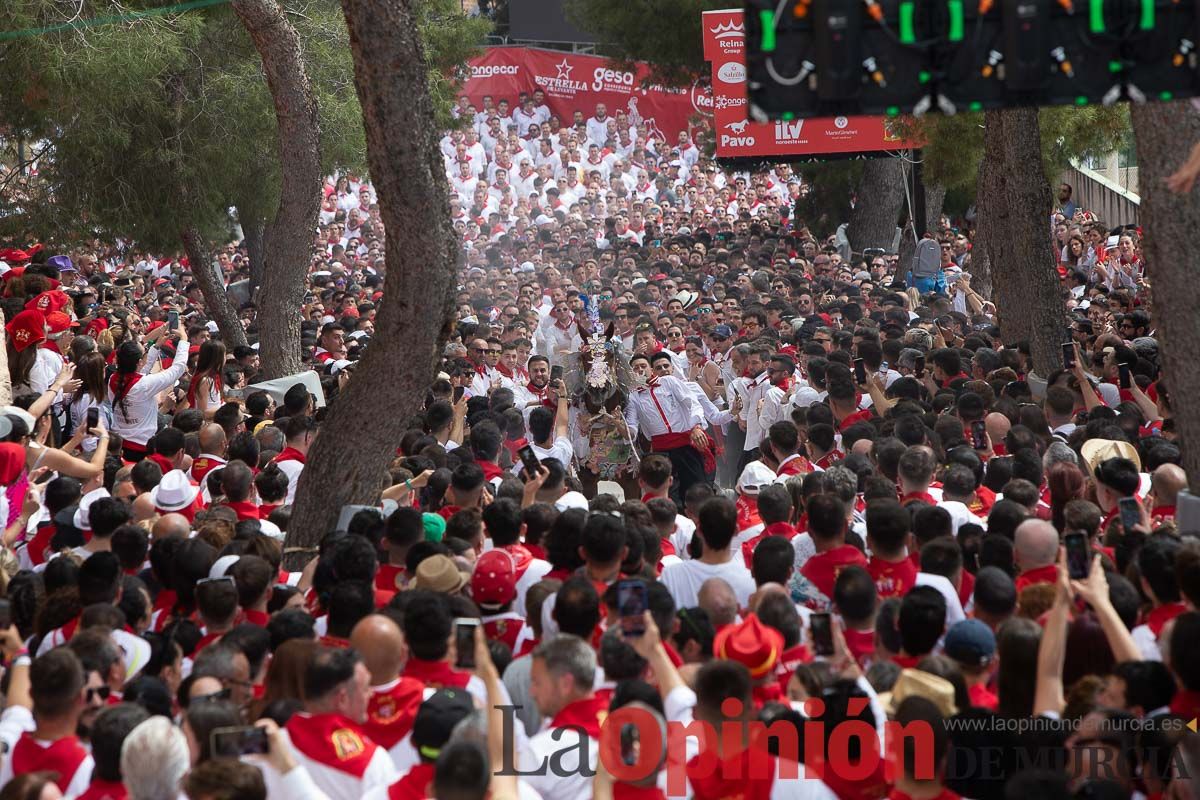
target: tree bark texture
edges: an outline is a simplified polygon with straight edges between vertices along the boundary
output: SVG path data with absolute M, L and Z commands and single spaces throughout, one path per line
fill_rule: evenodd
M 191 272 L 203 295 L 206 310 L 218 326 L 222 340 L 230 352 L 236 346 L 247 345 L 247 338 L 236 309 L 233 308 L 222 282 L 217 279 L 211 251 L 207 243 L 195 228 L 188 228 L 181 232 L 180 237 L 189 262 Z
M 342 504 L 376 502 L 390 461 L 407 421 L 420 407 L 436 365 L 439 349 L 450 333 L 457 248 L 451 227 L 443 161 L 438 151 L 432 102 L 427 87 L 427 60 L 415 23 L 414 0 L 343 0 L 355 70 L 355 82 L 363 113 L 370 173 L 377 192 L 386 235 L 387 277 L 373 339 L 351 381 L 333 405 L 312 448 L 301 477 L 285 548 L 289 563 L 303 562 L 335 523 Z
M 1183 464 L 1193 493 L 1200 491 L 1200 405 L 1193 401 L 1200 396 L 1200 373 L 1195 364 L 1195 354 L 1200 351 L 1200 339 L 1195 316 L 1196 303 L 1200 301 L 1200 259 L 1194 246 L 1195 232 L 1200 229 L 1200 196 L 1195 188 L 1186 194 L 1174 194 L 1165 187 L 1165 178 L 1185 161 L 1189 144 L 1200 141 L 1200 115 L 1187 100 L 1168 103 L 1131 104 L 1131 114 L 1139 161 L 1140 219 L 1146 234 L 1143 243 L 1146 263 L 1150 265 L 1153 308 L 1162 347 L 1162 368 L 1169 388 L 1174 418 L 1182 444 Z
M 1043 378 L 1062 365 L 1060 344 L 1066 340 L 1063 298 L 1050 239 L 1051 194 L 1042 166 L 1038 111 L 1034 108 L 1019 108 L 985 113 L 984 155 L 979 174 L 978 213 L 984 248 L 991 268 L 990 277 L 1000 325 L 1007 343 L 1028 339 L 1035 371 Z
M 850 214 L 847 234 L 853 251 L 858 254 L 868 247 L 878 247 L 890 250 L 894 242 L 897 221 L 905 203 L 904 176 L 900 160 L 896 158 L 879 158 L 866 161 L 856 192 L 856 203 Z
M 319 124 L 317 102 L 304 63 L 299 36 L 276 0 L 232 0 L 231 6 L 250 35 L 262 62 L 277 117 L 281 176 L 280 203 L 273 220 L 268 222 L 263 233 L 263 271 L 258 316 L 261 361 L 266 378 L 282 377 L 302 371 L 300 344 L 301 306 L 320 206 L 321 169 L 319 149 Z

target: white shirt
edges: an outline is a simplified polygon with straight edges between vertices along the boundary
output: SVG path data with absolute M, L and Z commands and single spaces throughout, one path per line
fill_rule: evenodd
M 608 123 L 609 117 L 606 116 L 602 121 L 594 116 L 587 120 L 586 126 L 588 139 L 593 143 L 603 148 L 608 138 Z
M 749 451 L 753 450 L 759 446 L 766 433 L 766 429 L 762 426 L 762 422 L 759 410 L 759 401 L 765 399 L 767 392 L 773 387 L 769 382 L 768 373 L 764 372 L 746 384 L 745 391 L 742 399 L 743 405 L 738 417 L 746 422 L 744 450 Z
M 529 445 L 540 461 L 549 458 L 557 459 L 571 474 L 574 457 L 574 449 L 569 437 L 555 437 L 549 449 L 541 447 L 530 440 Z M 513 475 L 519 475 L 523 467 L 519 459 L 510 470 Z
M 730 560 L 719 564 L 711 564 L 693 559 L 686 560 L 665 568 L 661 576 L 661 581 L 668 589 L 675 600 L 677 609 L 698 606 L 698 593 L 703 583 L 710 578 L 720 578 L 728 583 L 738 598 L 739 606 L 744 608 L 757 587 L 740 554 L 732 551 Z
M 547 722 L 540 731 L 530 738 L 525 747 L 518 752 L 519 769 L 532 788 L 546 800 L 578 800 L 592 797 L 592 776 L 597 764 L 599 745 L 596 739 L 587 738 L 587 770 L 583 770 L 580 757 L 580 738 L 585 734 L 576 730 L 552 730 Z M 554 767 L 549 767 L 552 758 Z
M 638 388 L 631 393 L 625 410 L 625 420 L 630 429 L 631 437 L 635 439 L 639 431 L 649 439 L 661 434 L 687 432 L 704 421 L 704 415 L 699 403 L 683 382 L 671 376 L 657 378 L 653 385 L 646 385 Z
M 186 358 L 175 358 L 171 367 L 160 372 L 142 376 L 130 389 L 122 400 L 112 399 L 113 413 L 113 432 L 121 435 L 124 440 L 142 446 L 158 431 L 158 394 L 174 386 L 186 371 Z

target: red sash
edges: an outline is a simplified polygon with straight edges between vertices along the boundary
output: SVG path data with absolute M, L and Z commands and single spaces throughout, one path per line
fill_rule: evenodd
M 549 729 L 564 728 L 575 728 L 582 729 L 591 739 L 599 739 L 601 726 L 608 711 L 608 705 L 600 698 L 593 696 L 567 704 L 550 722 Z
M 423 682 L 428 686 L 435 688 L 449 687 L 454 688 L 465 688 L 470 681 L 471 673 L 455 670 L 447 661 L 430 661 L 410 656 L 405 665 L 403 676 L 416 679 Z
M 483 625 L 486 638 L 491 641 L 503 641 L 513 653 L 517 650 L 516 644 L 524 627 L 524 621 L 519 618 L 500 617 L 498 618 L 484 621 Z
M 1173 602 L 1160 605 L 1152 609 L 1146 616 L 1145 623 L 1157 640 L 1167 623 L 1187 610 L 1183 602 Z
M 740 532 L 762 523 L 758 512 L 756 500 L 746 495 L 738 495 L 736 502 L 737 517 L 736 530 Z
M 420 763 L 412 767 L 407 774 L 389 786 L 387 793 L 389 800 L 424 800 L 432 795 L 432 786 L 436 764 L 431 763 Z
M 716 443 L 706 433 L 707 446 L 703 449 L 695 447 L 691 439 L 691 431 L 685 431 L 660 434 L 651 438 L 652 451 L 663 452 L 684 447 L 692 447 L 701 456 L 705 473 L 714 472 L 716 465 L 714 452 Z
M 238 521 L 251 520 L 256 520 L 260 519 L 260 507 L 253 503 L 248 501 L 241 501 L 239 502 L 226 502 L 225 505 L 236 512 Z
M 88 753 L 75 736 L 61 738 L 46 746 L 38 742 L 30 732 L 25 732 L 19 739 L 12 752 L 12 767 L 14 776 L 31 772 L 48 771 L 57 773 L 58 777 L 55 782 L 61 791 L 66 792 L 77 770 L 88 757 Z
M 213 469 L 219 466 L 224 466 L 223 464 L 212 459 L 206 456 L 200 456 L 193 461 L 191 469 L 191 478 L 198 483 L 203 481 L 207 474 Z
M 279 453 L 274 459 L 274 463 L 280 463 L 286 461 L 295 461 L 305 465 L 307 456 L 296 449 L 289 446 Z
M 401 677 L 387 690 L 374 689 L 369 700 L 366 721 L 362 726 L 363 732 L 379 745 L 389 749 L 401 741 L 411 732 L 416 715 L 423 698 L 425 684 L 413 678 Z
M 286 729 L 293 745 L 307 758 L 360 779 L 368 768 L 377 746 L 354 722 L 338 714 L 309 714 L 301 712 L 293 715 L 287 724 Z

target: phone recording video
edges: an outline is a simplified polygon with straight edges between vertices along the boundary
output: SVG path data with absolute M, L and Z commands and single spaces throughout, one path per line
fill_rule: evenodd
M 1087 534 L 1080 532 L 1072 532 L 1065 535 L 1064 539 L 1069 577 L 1074 580 L 1081 580 L 1087 578 L 1090 570 L 1090 551 Z
M 618 608 L 622 633 L 627 637 L 641 637 L 645 632 L 644 614 L 648 607 L 646 584 L 639 580 L 623 580 L 618 583 Z
M 213 757 L 224 758 L 237 758 L 249 755 L 263 755 L 267 754 L 269 747 L 266 731 L 262 728 L 250 726 L 232 726 L 216 728 L 210 734 L 210 746 Z
M 1064 368 L 1069 370 L 1074 368 L 1076 365 L 1075 359 L 1074 344 L 1071 342 L 1061 344 L 1062 352 L 1062 357 Z
M 476 668 L 475 655 L 475 631 L 479 626 L 479 620 L 471 618 L 455 618 L 455 642 L 456 654 L 455 667 L 461 669 L 472 669 Z
M 1137 498 L 1122 498 L 1118 501 L 1119 513 L 1122 527 L 1124 531 L 1128 531 L 1137 526 L 1141 523 L 1141 509 Z
M 530 445 L 528 444 L 518 449 L 518 456 L 522 464 L 527 477 L 532 478 L 538 474 L 540 467 L 540 461 Z
M 87 430 L 90 431 L 94 430 L 98 426 L 99 420 L 99 408 L 94 406 L 88 408 L 86 414 L 86 420 Z
M 866 369 L 864 360 L 860 358 L 854 360 L 855 381 L 859 386 L 866 384 Z
M 972 447 L 976 450 L 987 450 L 987 438 L 986 423 L 982 420 L 976 420 L 971 423 L 971 431 Z
M 815 655 L 827 657 L 833 655 L 835 651 L 833 640 L 832 619 L 830 613 L 813 613 L 809 620 Z

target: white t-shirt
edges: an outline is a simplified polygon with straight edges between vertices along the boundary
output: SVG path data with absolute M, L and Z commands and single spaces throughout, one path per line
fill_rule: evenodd
M 663 570 L 661 580 L 671 593 L 678 608 L 692 607 L 698 605 L 698 593 L 703 583 L 710 578 L 721 578 L 730 585 L 738 599 L 739 606 L 744 608 L 748 605 L 749 597 L 757 588 L 755 583 L 740 554 L 731 551 L 731 560 L 718 564 L 711 564 L 692 559 L 673 564 Z

